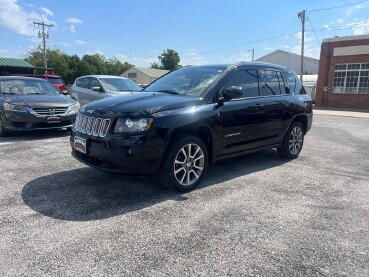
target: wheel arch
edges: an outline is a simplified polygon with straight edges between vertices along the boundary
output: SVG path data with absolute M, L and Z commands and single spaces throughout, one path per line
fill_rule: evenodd
M 195 136 L 202 140 L 206 147 L 208 152 L 208 156 L 209 162 L 210 164 L 212 161 L 212 143 L 213 143 L 211 134 L 210 127 L 205 125 L 198 125 L 200 126 L 196 126 L 181 128 L 173 131 L 173 132 L 170 138 L 168 146 L 169 145 L 170 145 L 172 141 L 173 141 L 182 136 L 186 134 Z M 168 152 L 168 148 L 167 146 L 167 150 Z
M 293 119 L 290 124 L 290 127 L 294 122 L 298 122 L 302 125 L 304 132 L 304 134 L 306 134 L 308 130 L 308 116 L 306 115 L 296 115 Z

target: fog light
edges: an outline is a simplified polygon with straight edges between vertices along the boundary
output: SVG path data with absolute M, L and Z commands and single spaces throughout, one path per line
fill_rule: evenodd
M 128 154 L 131 156 L 135 156 L 137 153 L 137 148 L 135 147 L 130 147 L 128 150 Z

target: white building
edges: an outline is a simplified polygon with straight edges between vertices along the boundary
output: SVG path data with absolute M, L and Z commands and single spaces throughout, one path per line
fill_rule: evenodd
M 121 74 L 120 76 L 127 78 L 135 82 L 135 83 L 143 85 L 144 84 L 149 84 L 159 78 L 170 71 L 164 70 L 148 68 L 132 67 Z
M 299 55 L 284 51 L 281 50 L 277 50 L 273 52 L 257 59 L 255 61 L 266 62 L 285 66 L 292 70 L 298 74 L 300 73 L 301 55 Z M 319 64 L 319 60 L 304 56 L 304 73 L 311 74 L 318 74 Z

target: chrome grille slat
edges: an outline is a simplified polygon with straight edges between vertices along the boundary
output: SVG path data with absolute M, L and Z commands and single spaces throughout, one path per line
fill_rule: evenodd
M 33 110 L 36 114 L 41 115 L 59 115 L 67 113 L 68 107 L 57 107 L 55 108 L 33 108 Z
M 80 113 L 77 116 L 74 126 L 75 130 L 84 134 L 91 135 L 97 137 L 105 137 L 107 134 L 109 130 L 111 123 L 111 119 L 97 118 L 91 116 L 87 116 Z

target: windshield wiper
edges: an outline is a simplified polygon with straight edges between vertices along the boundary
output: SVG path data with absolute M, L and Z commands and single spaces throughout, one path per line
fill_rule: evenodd
M 1 92 L 1 94 L 15 95 L 16 95 L 16 93 L 10 92 Z
M 155 92 L 160 92 L 176 95 L 177 95 L 181 94 L 175 91 L 163 89 L 162 90 L 158 90 Z

